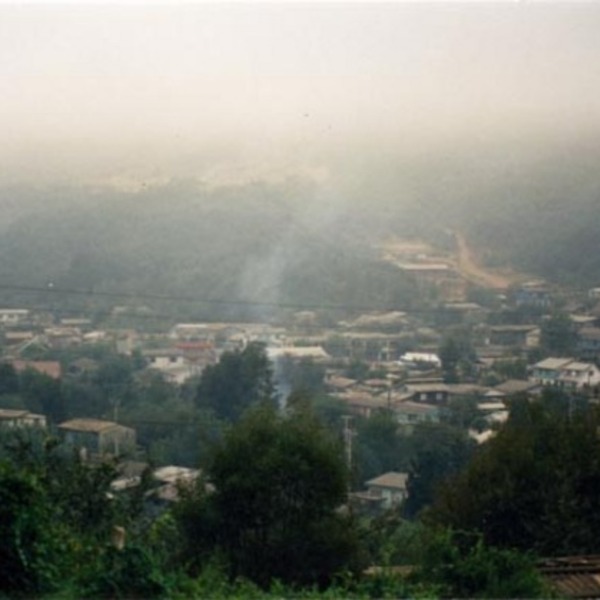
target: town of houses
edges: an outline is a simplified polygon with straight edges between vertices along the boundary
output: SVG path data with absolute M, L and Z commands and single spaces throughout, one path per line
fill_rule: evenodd
M 27 358 L 34 347 L 47 352 L 71 349 L 74 357 L 78 348 L 99 344 L 111 347 L 115 353 L 140 356 L 147 371 L 158 373 L 166 381 L 179 386 L 201 374 L 207 366 L 216 364 L 223 353 L 243 349 L 253 342 L 263 343 L 276 375 L 279 361 L 319 364 L 325 374 L 324 389 L 328 395 L 342 402 L 349 415 L 369 416 L 380 409 L 391 412 L 400 427 L 410 428 L 421 422 L 441 422 L 454 402 L 467 398 L 480 413 L 479 427 L 469 433 L 479 444 L 488 439 L 507 418 L 509 401 L 540 398 L 544 388 L 551 387 L 597 402 L 600 385 L 600 289 L 569 295 L 542 282 L 526 282 L 493 293 L 493 304 L 486 306 L 466 298 L 467 283 L 447 265 L 423 262 L 398 264 L 400 269 L 409 269 L 423 290 L 436 289 L 437 300 L 417 310 L 368 311 L 325 324 L 317 311 L 299 311 L 275 322 L 183 322 L 155 328 L 150 332 L 126 322 L 127 307 L 114 307 L 107 319 L 99 322 L 83 314 L 66 318 L 27 308 L 0 308 L 0 338 L 3 363 L 11 364 L 17 373 L 30 369 L 57 380 L 96 368 L 93 359 L 78 357 L 68 363 Z M 91 454 L 119 453 L 135 446 L 135 429 L 113 421 L 80 418 L 57 424 L 57 430 L 67 443 L 78 445 Z M 552 355 L 542 345 L 542 331 L 558 309 L 567 320 L 574 339 L 568 355 Z M 406 474 L 386 473 L 364 485 L 370 490 L 358 493 L 358 498 L 400 502 L 405 495 Z M 46 416 L 0 406 L 0 427 L 46 426 Z M 444 344 L 458 334 L 467 336 L 472 353 L 458 357 L 453 377 L 449 379 L 444 360 Z M 163 477 L 158 497 L 165 499 L 176 497 L 174 480 L 198 476 L 195 471 L 172 465 L 157 478 Z M 115 485 L 117 490 L 139 480 L 139 472 L 123 476 Z M 524 367 L 519 376 L 507 374 L 506 364 L 520 364 Z M 353 376 L 351 366 L 362 365 L 362 372 Z M 285 381 L 277 381 L 280 394 L 287 389 Z

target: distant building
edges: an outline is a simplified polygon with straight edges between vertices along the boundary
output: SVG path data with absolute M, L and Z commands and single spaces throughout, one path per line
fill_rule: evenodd
M 485 309 L 477 303 L 469 302 L 451 302 L 445 304 L 435 313 L 437 326 L 443 326 L 463 324 L 473 325 L 478 324 L 483 322 L 486 316 L 489 311 Z
M 407 488 L 408 474 L 397 472 L 388 472 L 366 482 L 367 491 L 351 493 L 350 501 L 360 508 L 364 508 L 371 512 L 379 512 L 392 509 L 400 505 L 408 496 Z
M 382 410 L 390 408 L 390 403 L 385 395 L 375 395 L 367 391 L 353 390 L 350 390 L 335 394 L 335 397 L 345 402 L 351 412 L 358 415 L 368 418 L 373 413 Z
M 596 387 L 600 384 L 600 370 L 595 364 L 574 361 L 565 366 L 561 372 L 559 378 L 559 383 L 562 388 L 573 391 Z
M 435 423 L 439 422 L 441 418 L 441 410 L 439 406 L 434 405 L 421 402 L 415 402 L 407 400 L 398 403 L 394 403 L 392 410 L 397 421 L 400 425 L 415 425 L 419 423 L 424 423 L 428 422 Z
M 437 354 L 422 352 L 405 352 L 399 359 L 399 364 L 410 368 L 416 368 L 420 367 L 427 368 L 441 368 L 442 364 L 441 360 Z
M 30 311 L 26 309 L 0 309 L 0 325 L 7 327 L 15 326 L 20 325 L 29 320 L 30 315 Z
M 45 375 L 54 379 L 60 379 L 62 375 L 62 370 L 60 362 L 56 361 L 38 361 L 14 360 L 9 362 L 17 373 L 21 373 L 27 370 L 32 370 L 40 374 Z
M 418 402 L 439 405 L 446 405 L 449 398 L 449 388 L 447 384 L 441 383 L 422 383 L 418 384 L 410 384 L 406 385 L 406 391 L 414 402 Z
M 275 360 L 279 358 L 288 357 L 292 359 L 312 359 L 318 361 L 327 361 L 331 358 L 327 352 L 320 346 L 288 346 L 286 347 L 271 347 L 267 348 L 267 355 L 271 360 Z
M 127 453 L 135 449 L 136 441 L 136 434 L 134 429 L 120 425 L 114 422 L 95 419 L 80 418 L 67 421 L 58 426 L 59 432 L 66 443 L 78 448 L 83 449 L 91 454 L 100 455 L 106 454 L 119 455 Z
M 552 300 L 550 292 L 546 285 L 540 282 L 530 282 L 522 285 L 513 292 L 513 297 L 514 303 L 518 306 L 525 306 L 541 308 L 548 308 L 552 305 Z
M 212 330 L 207 323 L 179 323 L 172 328 L 169 337 L 180 340 L 212 340 Z
M 158 483 L 158 487 L 154 491 L 154 495 L 157 500 L 168 503 L 177 501 L 179 498 L 179 492 L 182 486 L 190 486 L 200 477 L 201 471 L 197 469 L 193 469 L 185 467 L 171 465 L 161 467 L 154 470 L 153 475 L 153 479 Z
M 492 345 L 519 347 L 521 348 L 531 346 L 534 344 L 528 341 L 535 332 L 539 338 L 539 328 L 535 325 L 498 325 L 489 328 L 489 332 L 488 343 Z
M 539 394 L 541 390 L 541 386 L 538 382 L 526 380 L 520 380 L 510 379 L 494 387 L 492 391 L 489 394 L 490 397 L 494 397 L 500 399 L 509 398 L 525 394 L 530 395 L 535 395 Z
M 82 330 L 89 331 L 92 327 L 92 323 L 91 319 L 80 317 L 82 318 L 64 318 L 60 319 L 60 326 L 66 328 L 76 328 Z
M 148 369 L 160 372 L 166 380 L 172 383 L 181 384 L 193 377 L 200 375 L 205 367 L 216 362 L 216 354 L 211 347 L 207 348 L 200 342 L 187 342 L 179 344 L 177 348 L 154 349 L 142 351 L 142 355 L 148 362 Z
M 34 427 L 46 428 L 46 417 L 43 415 L 32 413 L 26 410 L 10 409 L 0 409 L 0 427 L 7 428 Z
M 557 385 L 562 369 L 571 362 L 573 362 L 573 358 L 547 358 L 533 365 L 531 369 L 529 380 L 544 386 L 547 385 Z
M 48 345 L 53 349 L 65 349 L 78 346 L 82 343 L 83 339 L 82 333 L 80 329 L 76 327 L 51 327 L 44 330 L 44 336 Z
M 573 391 L 596 387 L 600 384 L 600 369 L 593 363 L 580 362 L 570 358 L 548 358 L 539 362 L 532 366 L 531 371 L 530 380 L 543 386 L 554 386 Z

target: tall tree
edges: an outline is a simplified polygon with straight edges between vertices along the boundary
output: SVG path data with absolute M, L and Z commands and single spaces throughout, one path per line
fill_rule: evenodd
M 10 363 L 0 362 L 0 394 L 17 394 L 19 391 L 19 378 L 14 368 Z
M 466 470 L 445 485 L 428 516 L 432 521 L 460 529 L 481 531 L 486 542 L 494 545 L 534 550 L 543 555 L 554 555 L 580 553 L 596 553 L 600 551 L 600 498 L 597 492 L 600 487 L 600 449 L 597 432 L 600 420 L 595 412 L 567 414 L 539 404 L 519 403 L 518 417 L 510 419 L 506 426 L 476 454 Z
M 203 373 L 198 386 L 195 399 L 197 406 L 202 409 L 210 409 L 220 418 L 231 421 L 237 420 L 247 407 L 263 402 L 274 403 L 274 387 L 272 379 L 272 369 L 263 344 L 251 343 L 243 351 L 225 352 L 217 365 L 207 367 Z
M 207 543 L 226 558 L 231 577 L 244 576 L 265 587 L 275 579 L 290 583 L 307 584 L 325 584 L 337 571 L 348 567 L 355 553 L 356 543 L 350 521 L 338 514 L 337 509 L 345 500 L 347 488 L 346 470 L 341 446 L 314 417 L 303 410 L 283 417 L 272 408 L 262 406 L 249 412 L 228 434 L 208 470 L 208 478 L 215 488 L 214 493 L 205 496 L 201 510 L 197 498 L 182 504 L 178 511 L 179 519 L 191 553 L 198 547 L 201 554 Z
M 65 419 L 67 411 L 60 381 L 49 376 L 27 368 L 20 376 L 20 392 L 28 409 L 33 411 L 42 412 L 52 421 L 56 423 Z
M 407 485 L 408 496 L 405 505 L 405 512 L 408 517 L 414 517 L 425 507 L 433 501 L 437 489 L 445 479 L 458 472 L 467 464 L 473 453 L 475 444 L 468 437 L 465 431 L 447 424 L 433 424 L 425 423 L 416 427 L 413 436 L 413 442 L 415 453 L 410 464 Z
M 557 313 L 552 315 L 547 319 L 543 321 L 541 326 L 540 345 L 542 350 L 546 355 L 561 356 L 570 356 L 575 350 L 577 339 L 577 333 L 574 324 L 566 313 Z

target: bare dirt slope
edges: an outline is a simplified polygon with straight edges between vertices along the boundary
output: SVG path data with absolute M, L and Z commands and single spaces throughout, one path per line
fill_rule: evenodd
M 464 236 L 460 232 L 455 232 L 456 248 L 456 268 L 464 278 L 480 286 L 497 290 L 503 290 L 516 283 L 523 278 L 515 274 L 511 274 L 499 273 L 485 268 L 480 265 L 472 249 L 468 244 Z

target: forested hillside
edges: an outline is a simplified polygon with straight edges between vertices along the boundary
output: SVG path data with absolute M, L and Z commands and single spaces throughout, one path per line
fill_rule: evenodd
M 208 188 L 189 182 L 176 182 L 134 193 L 84 188 L 62 189 L 59 206 L 54 201 L 44 206 L 41 193 L 13 188 L 2 192 L 4 204 L 14 207 L 25 199 L 0 237 L 0 276 L 5 297 L 16 304 L 48 303 L 50 294 L 33 294 L 22 287 L 84 290 L 91 292 L 90 296 L 61 298 L 63 307 L 79 308 L 83 302 L 101 309 L 104 293 L 129 294 L 128 298 L 109 297 L 110 304 L 134 302 L 173 312 L 174 308 L 194 318 L 247 318 L 273 315 L 275 305 L 309 306 L 318 305 L 371 306 L 407 306 L 413 299 L 412 285 L 395 270 L 378 261 L 364 227 L 351 215 L 337 211 L 311 184 L 299 182 Z M 168 301 L 147 296 L 170 296 Z
M 600 150 L 597 144 L 584 142 L 577 144 L 558 144 L 538 147 L 536 152 L 524 155 L 497 157 L 497 162 L 486 165 L 474 160 L 471 177 L 473 185 L 457 203 L 454 209 L 458 223 L 467 233 L 471 242 L 477 245 L 489 265 L 510 265 L 519 270 L 564 283 L 592 287 L 600 281 L 600 239 L 597 234 L 597 225 L 600 209 L 600 178 L 597 167 Z
M 206 304 L 181 304 L 178 308 L 197 318 L 254 317 L 258 309 L 247 304 L 221 304 L 214 301 L 256 301 L 267 304 L 409 307 L 414 298 L 415 288 L 396 271 L 378 262 L 374 245 L 389 235 L 424 238 L 436 244 L 450 228 L 462 231 L 488 264 L 512 266 L 518 270 L 574 284 L 591 285 L 600 280 L 600 240 L 596 234 L 597 213 L 600 206 L 600 181 L 596 166 L 600 150 L 594 142 L 538 139 L 524 135 L 523 139 L 510 138 L 468 146 L 465 141 L 453 148 L 440 146 L 428 153 L 406 156 L 396 151 L 366 151 L 359 160 L 346 159 L 332 166 L 332 176 L 327 182 L 298 178 L 276 183 L 259 182 L 233 185 L 209 186 L 190 180 L 177 180 L 128 192 L 108 187 L 5 187 L 0 190 L 0 204 L 3 208 L 0 241 L 0 276 L 7 302 L 47 301 L 9 288 L 17 286 L 68 288 L 139 295 L 158 294 L 208 300 Z M 63 306 L 78 305 L 72 297 L 62 301 Z

